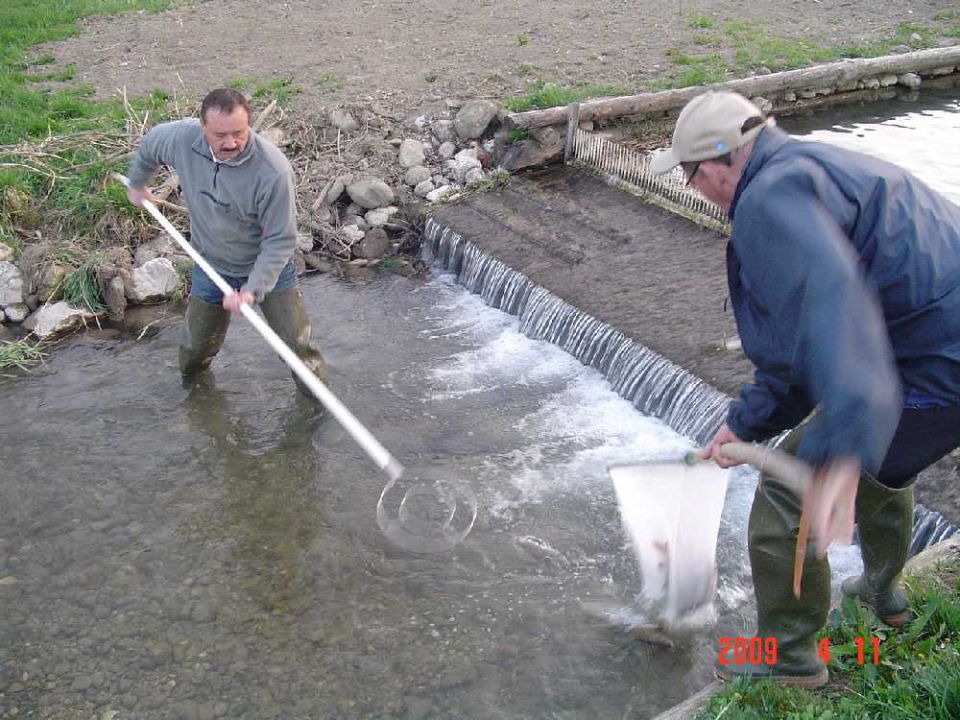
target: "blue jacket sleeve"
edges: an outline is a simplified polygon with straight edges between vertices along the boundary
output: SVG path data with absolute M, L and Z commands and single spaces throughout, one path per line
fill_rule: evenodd
M 726 422 L 730 428 L 740 439 L 750 442 L 767 440 L 785 429 L 796 426 L 814 409 L 802 388 L 784 383 L 772 375 L 758 369 L 755 374 L 754 383 L 744 386 L 740 399 L 731 403 Z
M 788 168 L 756 176 L 738 202 L 733 235 L 745 288 L 765 309 L 764 343 L 779 362 L 773 361 L 777 376 L 789 375 L 788 383 L 802 389 L 810 404 L 820 406 L 820 420 L 805 434 L 797 455 L 815 466 L 837 457 L 858 457 L 865 472 L 877 474 L 897 425 L 902 406 L 902 394 L 878 295 L 865 279 L 853 246 L 827 206 L 827 202 L 842 202 L 842 192 L 816 163 L 793 159 Z M 779 409 L 784 394 L 760 376 L 763 404 L 750 396 L 758 390 L 748 390 L 742 399 L 737 423 L 750 431 L 761 431 L 772 418 L 783 420 L 790 414 Z M 776 407 L 764 415 L 750 414 L 751 409 L 771 401 Z M 768 369 L 757 363 L 761 373 Z

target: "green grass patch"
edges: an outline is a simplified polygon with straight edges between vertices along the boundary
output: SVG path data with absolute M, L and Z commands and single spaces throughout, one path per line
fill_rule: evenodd
M 330 92 L 342 89 L 345 85 L 345 81 L 333 72 L 327 71 L 320 74 L 314 81 L 314 86 L 325 92 Z
M 95 258 L 90 258 L 66 277 L 63 286 L 63 299 L 73 307 L 84 308 L 96 313 L 104 309 L 104 305 L 101 301 L 101 287 L 94 268 Z
M 955 566 L 908 582 L 908 592 L 916 619 L 900 630 L 890 629 L 852 599 L 845 599 L 840 608 L 832 610 L 821 643 L 828 643 L 831 683 L 822 690 L 810 691 L 778 687 L 768 681 L 754 682 L 739 680 L 726 686 L 722 693 L 712 698 L 707 709 L 698 716 L 698 720 L 757 720 L 776 717 L 785 720 L 915 720 L 954 720 L 960 716 L 960 574 Z
M 498 191 L 505 188 L 510 184 L 511 178 L 510 172 L 502 168 L 499 168 L 487 174 L 486 178 L 476 185 L 472 190 L 478 193 Z
M 7 370 L 15 368 L 25 370 L 38 363 L 42 362 L 44 355 L 38 346 L 26 340 L 0 342 L 0 370 Z
M 522 32 L 517 34 L 516 38 L 518 46 L 525 46 L 529 44 L 531 39 L 530 34 L 526 32 Z
M 715 25 L 713 19 L 703 15 L 694 15 L 688 23 L 690 27 L 700 29 L 712 29 Z
M 296 95 L 303 92 L 302 88 L 294 84 L 294 79 L 290 76 L 281 76 L 265 82 L 249 77 L 240 77 L 228 83 L 228 87 L 248 94 L 251 98 L 260 100 L 268 98 L 276 99 L 279 105 L 287 104 Z
M 568 104 L 586 99 L 598 97 L 618 96 L 631 94 L 634 90 L 620 86 L 598 85 L 583 83 L 567 86 L 558 83 L 545 81 L 541 79 L 532 83 L 530 90 L 526 95 L 506 99 L 503 104 L 510 112 L 522 112 L 528 110 L 549 108 Z

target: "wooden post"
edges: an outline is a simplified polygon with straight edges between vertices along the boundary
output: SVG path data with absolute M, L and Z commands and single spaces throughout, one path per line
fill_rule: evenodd
M 580 104 L 577 102 L 567 104 L 567 130 L 564 157 L 564 163 L 567 164 L 572 160 L 574 151 L 574 144 L 576 133 L 579 127 L 580 109 Z

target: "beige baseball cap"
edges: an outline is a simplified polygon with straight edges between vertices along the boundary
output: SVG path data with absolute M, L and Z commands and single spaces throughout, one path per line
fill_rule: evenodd
M 697 96 L 687 103 L 678 117 L 672 139 L 672 146 L 655 152 L 652 157 L 650 166 L 654 173 L 665 174 L 683 162 L 694 162 L 720 157 L 747 143 L 765 127 L 774 124 L 772 118 L 742 133 L 741 129 L 745 122 L 752 117 L 763 117 L 761 111 L 743 95 L 729 91 L 711 91 Z

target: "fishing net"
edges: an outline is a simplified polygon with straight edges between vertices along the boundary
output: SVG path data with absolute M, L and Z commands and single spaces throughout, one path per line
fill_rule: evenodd
M 668 629 L 709 622 L 714 618 L 713 603 L 716 585 L 716 549 L 721 515 L 728 482 L 728 471 L 708 462 L 688 464 L 680 460 L 613 466 L 608 469 L 614 485 L 622 521 L 639 565 L 642 583 L 641 600 L 653 625 Z

